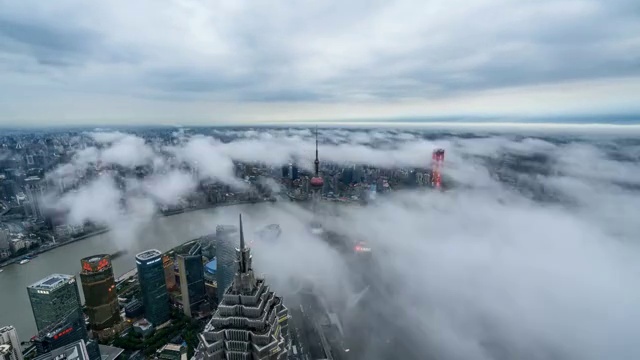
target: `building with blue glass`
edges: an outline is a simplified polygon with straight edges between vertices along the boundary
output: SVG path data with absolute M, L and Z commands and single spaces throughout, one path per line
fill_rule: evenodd
M 233 226 L 229 226 L 219 225 L 216 230 L 216 244 L 217 266 L 216 272 L 217 282 L 217 295 L 218 300 L 222 300 L 225 290 L 232 284 L 236 268 L 235 262 L 236 258 L 235 250 L 238 246 L 237 233 L 237 227 Z
M 170 307 L 168 291 L 166 285 L 164 269 L 162 259 L 162 253 L 158 250 L 152 249 L 141 252 L 135 256 L 144 310 L 145 318 L 156 327 L 170 319 Z
M 206 295 L 204 277 L 204 266 L 200 246 L 196 244 L 187 255 L 177 255 L 178 268 L 183 309 L 184 313 L 189 317 L 198 311 L 200 307 L 206 300 Z

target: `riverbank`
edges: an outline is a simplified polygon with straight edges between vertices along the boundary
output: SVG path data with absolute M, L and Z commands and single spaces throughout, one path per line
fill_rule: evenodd
M 44 245 L 35 250 L 18 257 L 12 258 L 0 263 L 0 269 L 10 265 L 18 263 L 26 257 L 32 257 L 60 247 L 82 240 L 106 233 L 111 230 L 108 228 L 104 228 L 76 237 L 72 238 L 63 242 L 59 242 L 51 244 Z M 258 201 L 238 201 L 221 204 L 215 204 L 175 210 L 164 212 L 160 212 L 153 217 L 168 217 L 185 213 L 190 212 L 215 208 L 239 205 L 256 204 L 270 202 L 270 200 L 260 200 Z
M 63 242 L 58 242 L 45 245 L 38 248 L 19 257 L 12 258 L 1 263 L 0 264 L 0 268 L 2 268 L 19 262 L 25 258 L 29 257 L 33 257 L 54 249 L 85 239 L 105 233 L 109 231 L 109 229 L 105 228 L 101 229 L 87 233 L 77 237 L 71 238 Z

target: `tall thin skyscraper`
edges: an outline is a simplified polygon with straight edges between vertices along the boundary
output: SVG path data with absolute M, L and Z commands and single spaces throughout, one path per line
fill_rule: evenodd
M 145 318 L 155 326 L 162 324 L 170 319 L 170 312 L 169 295 L 166 286 L 164 269 L 162 259 L 162 254 L 159 250 L 151 249 L 140 253 L 136 255 L 136 261 L 141 292 L 144 309 Z
M 189 254 L 177 256 L 179 272 L 181 293 L 184 313 L 190 318 L 193 313 L 197 311 L 199 306 L 205 301 L 206 297 L 204 278 L 204 267 L 200 250 L 200 246 L 196 245 Z
M 241 216 L 240 218 L 240 245 L 236 252 L 236 261 L 237 269 L 231 286 L 225 291 L 217 310 L 205 328 L 203 333 L 199 334 L 199 343 L 194 356 L 196 360 L 248 359 L 259 360 L 287 360 L 290 348 L 290 342 L 288 326 L 289 317 L 287 308 L 283 305 L 282 298 L 278 297 L 269 287 L 264 279 L 255 277 L 252 266 L 252 259 L 249 248 L 245 246 Z
M 237 228 L 234 226 L 229 226 L 219 225 L 216 229 L 216 245 L 217 267 L 216 273 L 217 283 L 217 297 L 220 302 L 225 291 L 232 283 L 235 271 L 234 263 L 235 259 L 236 237 L 233 235 L 237 233 Z
M 110 258 L 106 253 L 85 258 L 81 260 L 82 269 L 80 275 L 90 325 L 93 330 L 102 330 L 111 327 L 121 321 L 116 289 L 115 280 Z
M 21 344 L 18 337 L 16 330 L 13 326 L 5 326 L 0 329 L 0 345 L 2 348 L 0 358 L 3 360 L 23 360 L 23 355 L 21 349 Z
M 311 224 L 311 231 L 316 234 L 319 234 L 323 232 L 323 227 L 318 215 L 319 208 L 319 204 L 321 199 L 321 195 L 324 184 L 324 179 L 320 176 L 319 171 L 320 162 L 319 161 L 318 138 L 318 131 L 316 127 L 315 136 L 315 146 L 316 144 L 314 167 L 314 176 L 310 179 L 311 195 L 311 206 L 314 217 Z
M 29 297 L 36 325 L 39 331 L 57 322 L 66 316 L 71 312 L 75 311 L 82 316 L 81 306 L 79 292 L 74 275 L 52 274 L 27 287 Z
M 25 179 L 26 186 L 25 187 L 27 198 L 29 205 L 27 209 L 28 215 L 35 218 L 40 219 L 42 218 L 42 210 L 41 203 L 44 196 L 44 184 L 39 177 L 33 176 Z

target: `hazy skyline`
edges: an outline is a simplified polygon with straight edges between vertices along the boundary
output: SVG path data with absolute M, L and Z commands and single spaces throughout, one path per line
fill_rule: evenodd
M 302 3 L 287 1 L 136 1 L 84 2 L 76 0 L 49 2 L 0 0 L 0 125 L 169 124 L 194 125 L 290 121 L 419 118 L 451 116 L 496 118 L 507 121 L 537 116 L 620 114 L 640 114 L 640 46 L 640 10 L 636 1 L 519 1 L 511 0 L 463 1 L 314 1 Z
M 411 168 L 428 166 L 434 147 L 447 150 L 443 171 L 451 185 L 448 191 L 431 191 L 425 188 L 381 194 L 367 206 L 341 206 L 322 201 L 324 226 L 369 243 L 381 271 L 376 280 L 387 291 L 362 315 L 376 326 L 356 321 L 348 331 L 365 334 L 372 341 L 361 359 L 388 359 L 381 350 L 393 350 L 381 339 L 389 329 L 408 329 L 406 343 L 424 359 L 468 360 L 635 359 L 640 357 L 636 334 L 640 331 L 640 289 L 635 285 L 640 271 L 638 245 L 640 201 L 640 142 L 636 137 L 584 136 L 529 136 L 497 135 L 468 137 L 452 135 L 426 137 L 424 132 L 396 129 L 344 130 L 320 128 L 320 162 L 340 165 L 365 164 L 383 168 Z M 159 244 L 186 231 L 157 220 L 158 207 L 179 203 L 180 199 L 192 195 L 200 181 L 239 185 L 232 162 L 261 163 L 277 167 L 295 158 L 306 171 L 313 167 L 315 136 L 311 130 L 281 128 L 258 131 L 243 129 L 214 129 L 209 136 L 178 130 L 173 136 L 178 142 L 167 146 L 124 132 L 92 132 L 80 136 L 91 136 L 97 144 L 77 149 L 73 158 L 47 175 L 53 180 L 65 179 L 65 183 L 77 189 L 50 203 L 67 213 L 70 224 L 89 222 L 109 226 L 108 238 L 120 249 L 131 249 L 142 238 L 152 236 Z M 346 261 L 332 248 L 306 231 L 313 214 L 295 202 L 279 201 L 242 208 L 248 240 L 254 240 L 256 272 L 267 274 L 267 279 L 287 300 L 300 280 L 311 279 L 319 293 L 338 305 L 356 291 L 347 282 Z M 214 212 L 190 212 L 184 227 L 190 231 L 213 231 L 216 224 L 236 224 L 239 208 L 220 207 Z M 123 187 L 108 170 L 88 182 L 81 179 L 99 163 L 132 170 L 141 165 L 154 169 L 148 177 L 126 176 Z M 253 237 L 253 231 L 273 222 L 281 225 L 283 238 L 270 244 Z M 169 153 L 179 163 L 194 164 L 196 171 L 185 171 L 166 157 Z

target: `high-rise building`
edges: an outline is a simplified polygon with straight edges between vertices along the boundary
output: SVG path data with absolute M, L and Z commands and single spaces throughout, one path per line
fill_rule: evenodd
M 175 289 L 176 285 L 176 279 L 175 266 L 174 261 L 172 257 L 165 254 L 162 259 L 164 271 L 166 286 L 169 291 Z
M 242 225 L 242 219 L 240 217 L 240 245 L 236 252 L 236 261 L 237 269 L 231 286 L 225 291 L 217 310 L 199 337 L 199 343 L 194 356 L 196 360 L 248 359 L 257 360 L 282 360 L 287 359 L 291 345 L 288 328 L 288 309 L 283 305 L 282 298 L 278 297 L 269 287 L 264 279 L 255 277 L 252 266 L 252 259 L 249 248 L 245 246 Z
M 146 319 L 156 326 L 156 327 L 170 319 L 170 312 L 169 295 L 166 287 L 165 276 L 162 260 L 162 254 L 159 250 L 151 249 L 142 252 L 136 255 L 136 261 L 144 311 Z
M 323 228 L 319 216 L 319 206 L 322 194 L 322 190 L 324 186 L 324 179 L 320 176 L 319 171 L 320 162 L 319 161 L 319 153 L 318 146 L 317 127 L 315 132 L 316 140 L 316 147 L 314 165 L 314 176 L 310 179 L 311 195 L 311 206 L 314 217 L 311 223 L 311 231 L 315 234 L 319 234 L 323 232 Z
M 41 203 L 44 196 L 44 184 L 38 176 L 32 176 L 25 179 L 25 187 L 28 204 L 29 205 L 25 208 L 27 215 L 38 219 L 42 219 L 42 208 Z
M 0 360 L 23 360 L 23 355 L 21 349 L 21 344 L 18 338 L 17 332 L 13 326 L 5 326 L 0 329 Z
M 295 164 L 291 163 L 289 165 L 289 177 L 291 181 L 298 179 L 299 175 L 298 167 Z
M 81 340 L 76 342 L 72 343 L 35 358 L 35 360 L 89 360 L 91 359 L 88 353 L 85 341 Z
M 80 277 L 84 295 L 86 308 L 91 328 L 95 330 L 103 330 L 113 326 L 121 321 L 118 303 L 114 274 L 111 262 L 109 255 L 103 254 L 85 258 L 81 260 L 82 269 L 80 273 Z
M 72 311 L 57 322 L 40 331 L 32 340 L 35 345 L 38 355 L 46 354 L 69 345 L 78 341 L 85 341 L 87 352 L 90 360 L 100 360 L 101 358 L 98 344 L 95 340 L 90 340 L 83 315 L 76 311 Z
M 79 292 L 74 275 L 52 274 L 27 287 L 29 297 L 37 328 L 40 331 L 57 322 L 73 311 L 81 315 L 82 313 Z
M 219 301 L 222 299 L 224 291 L 232 284 L 235 271 L 234 266 L 235 258 L 236 238 L 234 235 L 237 231 L 237 227 L 231 226 L 219 225 L 216 229 L 216 240 L 217 268 L 216 272 L 217 280 L 217 297 Z
M 199 245 L 196 245 L 187 255 L 177 255 L 180 282 L 180 286 L 184 313 L 190 318 L 193 313 L 197 311 L 199 306 L 206 300 L 206 296 L 204 278 L 204 267 Z

